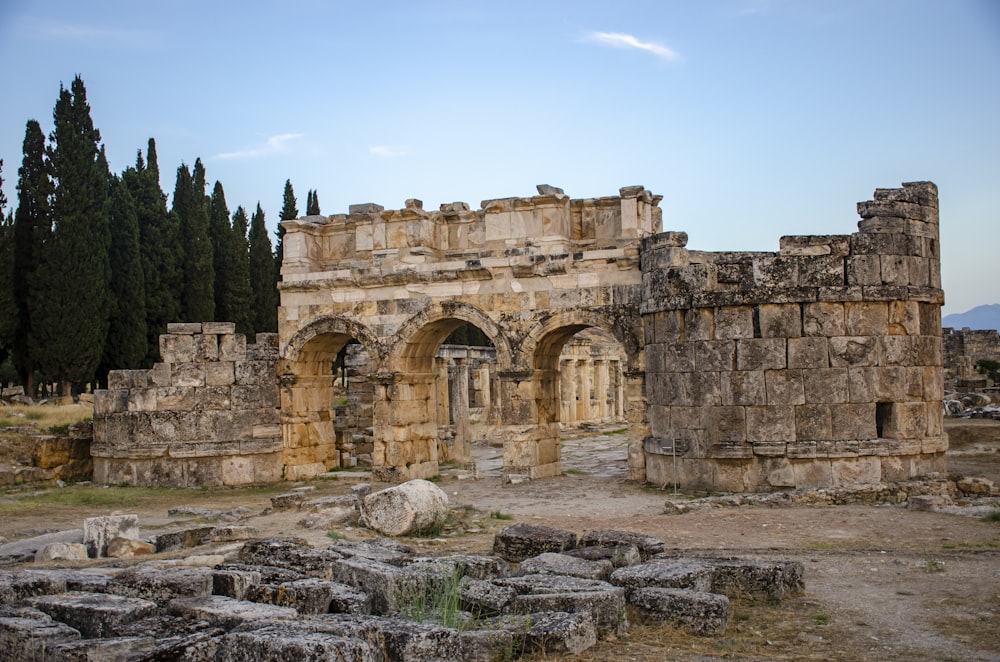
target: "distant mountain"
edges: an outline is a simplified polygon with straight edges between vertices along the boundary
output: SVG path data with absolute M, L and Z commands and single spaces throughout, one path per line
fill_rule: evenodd
M 985 330 L 994 329 L 1000 331 L 1000 304 L 991 304 L 978 306 L 964 313 L 956 313 L 947 315 L 942 318 L 942 326 L 960 329 L 967 327 L 974 330 Z

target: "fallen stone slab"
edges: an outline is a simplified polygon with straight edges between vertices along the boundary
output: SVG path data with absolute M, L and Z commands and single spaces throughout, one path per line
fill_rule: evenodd
M 330 545 L 326 548 L 335 552 L 345 558 L 360 557 L 392 565 L 403 566 L 412 560 L 415 552 L 411 547 L 380 538 L 360 542 L 341 540 Z
M 245 599 L 249 601 L 272 604 L 296 609 L 300 614 L 317 614 L 336 613 L 371 614 L 371 598 L 364 592 L 354 587 L 338 582 L 316 578 L 306 578 L 279 584 L 262 584 L 250 587 L 245 594 Z
M 545 552 L 562 552 L 576 547 L 576 533 L 545 526 L 523 523 L 518 523 L 497 532 L 494 537 L 493 554 L 508 561 L 517 563 Z
M 479 579 L 490 579 L 507 577 L 511 575 L 511 569 L 507 562 L 497 557 L 477 555 L 449 555 L 451 556 L 414 558 L 406 567 L 418 572 L 425 568 L 434 573 L 444 576 L 449 575 Z
M 752 596 L 777 600 L 800 593 L 804 588 L 803 574 L 804 568 L 800 562 L 788 561 L 773 561 L 730 558 L 722 559 L 705 559 L 704 562 L 711 568 L 712 576 L 710 591 L 734 598 Z
M 514 648 L 512 656 L 499 659 L 517 659 L 522 653 L 559 654 L 578 654 L 596 644 L 598 634 L 590 612 L 569 613 L 561 612 L 549 612 L 547 613 L 509 614 L 482 621 L 482 629 L 488 632 L 497 631 L 506 632 L 512 635 Z M 502 654 L 506 654 L 507 650 L 502 650 Z
M 426 584 L 424 578 L 407 569 L 359 557 L 336 560 L 330 566 L 331 574 L 330 579 L 351 586 L 360 587 L 371 596 L 373 613 L 383 615 L 396 612 L 402 596 L 421 591 Z
M 239 554 L 239 560 L 244 564 L 273 566 L 291 569 L 306 575 L 329 579 L 336 579 L 331 574 L 331 564 L 344 557 L 333 549 L 315 549 L 309 546 L 305 540 L 294 538 L 267 538 L 246 542 Z
M 361 513 L 360 499 L 353 495 L 333 496 L 325 497 L 303 501 L 299 506 L 300 510 L 316 514 L 322 517 L 325 521 L 333 523 L 356 523 Z
M 34 556 L 35 563 L 42 563 L 50 561 L 63 560 L 77 561 L 89 559 L 86 546 L 81 543 L 49 543 L 37 551 Z
M 150 543 L 141 540 L 119 537 L 115 537 L 108 543 L 106 556 L 110 558 L 133 558 L 137 556 L 149 555 L 155 553 L 155 547 Z
M 162 605 L 178 597 L 197 597 L 211 595 L 213 583 L 213 571 L 208 568 L 181 568 L 144 565 L 127 569 L 109 579 L 106 590 L 113 594 L 150 600 Z
M 640 623 L 653 624 L 667 623 L 698 634 L 719 634 L 725 631 L 728 618 L 729 599 L 723 595 L 682 589 L 662 588 L 638 588 L 627 591 L 627 597 L 631 617 Z
M 291 492 L 272 496 L 270 500 L 274 510 L 289 510 L 298 509 L 307 499 L 306 493 L 298 492 Z
M 441 524 L 448 515 L 448 498 L 445 492 L 432 482 L 420 479 L 415 479 L 365 496 L 361 501 L 362 524 L 385 536 L 402 536 L 426 532 Z
M 535 613 L 546 612 L 589 613 L 593 619 L 598 635 L 602 637 L 612 634 L 621 635 L 627 630 L 625 589 L 602 581 L 554 575 L 527 575 L 495 580 L 498 585 L 513 587 L 518 594 L 509 607 L 513 613 Z
M 73 642 L 82 638 L 78 630 L 54 620 L 46 614 L 37 610 L 25 608 L 17 610 L 9 615 L 0 613 L 0 660 L 7 662 L 36 662 L 47 659 L 47 652 L 60 643 Z
M 692 559 L 655 559 L 642 564 L 617 569 L 611 574 L 610 581 L 614 585 L 630 588 L 654 587 L 663 588 L 677 588 L 711 593 L 713 573 L 711 568 L 704 561 Z
M 36 553 L 48 544 L 59 543 L 70 544 L 83 543 L 83 529 L 75 529 L 74 530 L 60 531 L 18 540 L 0 545 L 0 565 L 5 565 L 17 563 L 24 563 L 34 561 Z
M 255 527 L 248 525 L 228 525 L 224 526 L 215 527 L 210 537 L 210 542 L 231 542 L 255 539 L 259 533 Z
M 109 579 L 120 571 L 116 569 L 51 569 L 44 571 L 47 575 L 65 583 L 65 591 L 78 591 L 94 593 L 104 593 Z
M 105 557 L 108 543 L 116 537 L 139 539 L 139 532 L 138 515 L 116 515 L 93 517 L 84 519 L 83 542 L 86 546 L 90 557 L 95 558 Z
M 262 572 L 251 570 L 224 569 L 216 568 L 212 574 L 213 583 L 212 594 L 228 597 L 239 600 L 246 600 L 248 591 L 254 587 L 262 583 Z
M 231 629 L 248 622 L 296 620 L 299 614 L 294 608 L 237 600 L 223 596 L 206 596 L 178 598 L 170 601 L 167 607 L 168 613 L 197 621 L 204 621 L 212 625 L 226 629 Z
M 155 541 L 156 552 L 160 553 L 185 549 L 200 546 L 212 541 L 213 536 L 216 526 L 203 526 L 184 529 L 177 531 L 162 533 L 157 535 Z
M 122 631 L 123 624 L 151 615 L 157 608 L 156 603 L 143 599 L 99 593 L 79 592 L 75 591 L 27 599 L 26 604 L 79 631 L 84 638 L 92 639 L 118 636 Z
M 614 545 L 581 547 L 561 553 L 572 557 L 593 561 L 604 560 L 610 561 L 614 568 L 625 567 L 641 563 L 642 559 L 638 548 L 632 544 L 618 544 Z
M 271 662 L 277 660 L 293 660 L 300 662 L 384 662 L 384 658 L 361 639 L 325 631 L 314 624 L 307 626 L 282 623 L 265 625 L 228 633 L 216 641 L 203 645 L 204 649 L 213 653 L 211 659 L 215 662 Z
M 66 579 L 58 571 L 33 570 L 16 573 L 10 572 L 0 573 L 0 605 L 7 604 L 17 605 L 26 598 L 66 592 Z
M 47 651 L 52 660 L 63 662 L 132 662 L 138 659 L 149 659 L 144 656 L 157 648 L 157 642 L 153 637 L 118 637 L 99 639 L 93 639 L 59 644 Z
M 643 560 L 647 560 L 655 555 L 665 551 L 665 541 L 659 538 L 629 531 L 611 530 L 598 530 L 584 533 L 581 537 L 579 547 L 616 547 L 622 545 L 634 545 L 638 550 Z
M 499 615 L 506 612 L 518 593 L 513 587 L 499 585 L 491 581 L 479 580 L 464 576 L 459 582 L 458 591 L 459 607 L 474 614 L 478 617 Z
M 575 557 L 564 554 L 547 552 L 525 560 L 520 563 L 517 574 L 522 575 L 542 574 L 559 575 L 607 581 L 613 568 L 611 560 L 589 560 Z

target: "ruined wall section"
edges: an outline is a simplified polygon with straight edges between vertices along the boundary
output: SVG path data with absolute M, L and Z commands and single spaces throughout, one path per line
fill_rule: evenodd
M 946 378 L 950 382 L 957 381 L 986 383 L 986 377 L 978 372 L 976 368 L 977 361 L 982 360 L 1000 361 L 1000 334 L 995 329 L 981 330 L 944 328 L 944 343 Z
M 278 414 L 278 386 L 276 376 L 277 334 L 257 334 L 256 344 L 247 344 L 244 336 L 235 332 L 234 323 L 168 324 L 168 333 L 160 336 L 161 361 L 150 370 L 119 370 L 109 372 L 108 389 L 95 392 L 93 459 L 95 483 L 147 486 L 196 487 L 272 482 L 282 479 L 282 450 Z
M 869 483 L 901 479 L 943 469 L 947 444 L 942 418 L 943 375 L 937 189 L 931 182 L 917 182 L 895 189 L 877 189 L 872 201 L 858 203 L 860 232 L 850 235 L 782 237 L 778 253 L 689 253 L 685 233 L 667 232 L 645 239 L 642 252 L 646 377 L 651 435 L 645 442 L 647 480 L 730 491 Z

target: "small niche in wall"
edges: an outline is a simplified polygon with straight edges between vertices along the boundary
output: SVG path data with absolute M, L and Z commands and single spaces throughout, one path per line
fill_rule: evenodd
M 876 403 L 876 430 L 878 438 L 884 438 L 885 437 L 884 433 L 886 424 L 890 419 L 892 414 L 893 403 L 884 402 Z

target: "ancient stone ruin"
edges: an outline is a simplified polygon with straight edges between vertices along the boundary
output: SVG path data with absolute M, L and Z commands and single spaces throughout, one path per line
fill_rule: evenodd
M 95 424 L 95 463 L 101 479 L 146 484 L 231 483 L 308 477 L 356 463 L 368 464 L 381 480 L 433 477 L 444 462 L 468 463 L 473 439 L 503 446 L 504 475 L 537 478 L 560 475 L 560 429 L 574 418 L 606 416 L 627 423 L 629 475 L 636 480 L 735 492 L 899 481 L 943 469 L 941 307 L 937 188 L 930 182 L 876 190 L 873 200 L 857 204 L 861 219 L 856 234 L 782 237 L 778 253 L 689 251 L 685 232 L 663 231 L 659 197 L 636 185 L 604 199 L 571 199 L 559 189 L 541 185 L 537 197 L 485 200 L 477 211 L 458 201 L 429 212 L 418 199 L 395 211 L 373 204 L 351 206 L 348 214 L 286 220 L 277 352 L 222 355 L 223 334 L 214 327 L 172 327 L 165 342 L 192 350 L 168 357 L 150 373 L 114 373 L 113 389 L 99 396 Z M 441 343 L 466 323 L 477 327 L 492 341 L 491 358 L 451 355 Z M 585 329 L 618 345 L 574 360 L 573 343 Z

